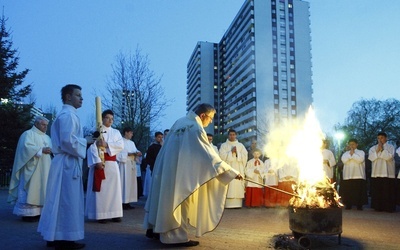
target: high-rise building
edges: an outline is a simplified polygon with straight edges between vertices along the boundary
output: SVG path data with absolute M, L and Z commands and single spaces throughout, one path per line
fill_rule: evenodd
M 301 0 L 246 0 L 219 43 L 198 42 L 188 63 L 187 70 L 187 109 L 192 110 L 198 103 L 207 102 L 213 104 L 217 110 L 213 125 L 208 131 L 217 134 L 227 134 L 228 129 L 234 129 L 238 132 L 240 140 L 248 145 L 254 139 L 262 142 L 271 123 L 278 124 L 301 117 L 305 114 L 312 102 L 311 42 L 309 14 L 309 3 Z

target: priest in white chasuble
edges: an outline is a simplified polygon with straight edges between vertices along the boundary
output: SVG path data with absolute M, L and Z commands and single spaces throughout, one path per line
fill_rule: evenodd
M 8 202 L 15 204 L 13 213 L 19 216 L 22 216 L 23 221 L 38 221 L 45 199 L 48 176 L 51 162 L 51 142 L 50 138 L 46 133 L 49 121 L 45 117 L 39 116 L 35 118 L 34 126 L 22 134 L 19 139 L 15 155 L 14 163 L 10 182 Z
M 188 233 L 189 226 L 195 227 L 197 237 L 215 229 L 222 217 L 228 184 L 233 179 L 243 179 L 240 174 L 221 159 L 209 142 L 204 128 L 211 123 L 216 111 L 210 104 L 200 104 L 193 112 L 189 112 L 186 117 L 177 120 L 170 130 L 167 138 L 156 159 L 151 190 L 145 206 L 145 216 L 144 225 L 147 237 L 159 238 L 162 243 L 188 247 L 198 245 L 199 241 L 189 240 Z

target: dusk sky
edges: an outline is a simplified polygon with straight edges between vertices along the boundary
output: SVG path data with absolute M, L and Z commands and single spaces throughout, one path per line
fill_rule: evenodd
M 56 106 L 58 111 L 61 109 L 60 88 L 68 83 L 76 83 L 83 87 L 84 105 L 78 112 L 84 125 L 90 125 L 95 116 L 94 100 L 96 91 L 104 91 L 107 80 L 112 74 L 111 67 L 118 53 L 133 53 L 138 45 L 144 55 L 148 55 L 150 62 L 150 68 L 157 76 L 161 76 L 167 99 L 175 99 L 172 104 L 165 112 L 165 116 L 160 118 L 160 130 L 170 127 L 175 120 L 186 114 L 186 65 L 197 41 L 219 42 L 245 0 L 120 0 L 116 1 L 94 0 L 87 1 L 77 0 L 60 1 L 44 0 L 32 1 L 0 0 L 7 23 L 7 27 L 11 29 L 14 46 L 19 52 L 20 62 L 20 70 L 27 68 L 31 70 L 25 80 L 25 84 L 32 83 L 37 105 L 45 111 L 49 106 Z M 382 99 L 393 98 L 400 99 L 399 67 L 400 49 L 400 0 L 309 0 L 310 8 L 313 85 L 313 105 L 323 130 L 330 133 L 334 124 L 343 122 L 353 103 L 361 99 Z

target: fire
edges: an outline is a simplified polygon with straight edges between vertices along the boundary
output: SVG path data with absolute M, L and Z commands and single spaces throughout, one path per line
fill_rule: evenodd
M 338 195 L 334 187 L 326 176 L 323 170 L 323 159 L 321 151 L 322 142 L 325 137 L 316 118 L 314 110 L 310 107 L 304 121 L 282 124 L 277 128 L 272 128 L 267 139 L 268 142 L 265 148 L 265 150 L 271 161 L 271 165 L 277 170 L 288 164 L 292 168 L 296 168 L 298 172 L 297 183 L 293 188 L 295 194 L 290 201 L 290 205 L 295 207 L 324 208 L 336 206 L 341 206 Z

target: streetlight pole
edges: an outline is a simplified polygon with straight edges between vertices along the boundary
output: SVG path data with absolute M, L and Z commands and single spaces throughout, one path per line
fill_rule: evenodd
M 344 138 L 345 135 L 344 134 L 342 131 L 337 131 L 337 134 L 336 132 L 335 137 L 337 140 L 338 147 L 337 152 L 337 162 L 335 171 L 334 171 L 336 179 L 336 187 L 337 191 L 340 187 L 340 185 L 341 177 L 339 167 L 343 168 L 343 166 L 338 166 L 339 162 L 340 164 L 344 164 L 341 161 L 341 142 Z

